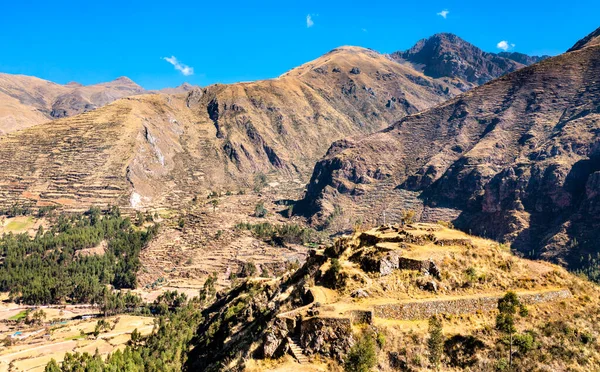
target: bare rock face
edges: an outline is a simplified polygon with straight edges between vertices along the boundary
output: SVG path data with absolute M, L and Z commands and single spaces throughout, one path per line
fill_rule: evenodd
M 379 271 L 381 276 L 389 275 L 395 270 L 399 269 L 399 256 L 396 252 L 391 252 L 381 259 L 380 263 L 380 267 Z
M 369 293 L 366 290 L 362 289 L 357 289 L 351 293 L 351 297 L 356 298 L 367 298 L 369 297 Z
M 513 247 L 527 254 L 577 266 L 580 258 L 599 252 L 594 244 L 600 237 L 599 198 L 600 134 L 600 45 L 595 44 L 596 37 L 588 37 L 582 47 L 507 75 L 463 94 L 428 111 L 406 117 L 385 130 L 369 136 L 334 143 L 324 158 L 316 165 L 302 205 L 317 224 L 335 206 L 352 211 L 365 219 L 377 219 L 387 208 L 412 209 L 424 220 L 437 221 L 440 215 L 454 210 L 454 225 L 477 234 L 512 243 Z M 388 211 L 388 222 L 392 222 L 393 215 Z M 426 50 L 424 41 L 419 50 Z
M 303 321 L 301 332 L 301 343 L 307 353 L 312 354 L 320 354 L 341 361 L 345 356 L 355 342 L 350 319 L 346 318 L 313 318 Z

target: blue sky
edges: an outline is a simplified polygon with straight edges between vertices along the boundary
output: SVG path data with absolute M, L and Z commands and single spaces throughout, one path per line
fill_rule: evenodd
M 407 49 L 420 39 L 438 32 L 452 32 L 487 51 L 499 51 L 498 42 L 506 41 L 511 50 L 531 54 L 557 54 L 566 50 L 579 39 L 600 26 L 600 0 L 568 1 L 519 1 L 507 0 L 500 2 L 474 1 L 350 1 L 209 1 L 203 0 L 190 2 L 145 0 L 97 1 L 35 0 L 7 1 L 0 6 L 0 72 L 33 75 L 63 84 L 72 81 L 90 84 L 127 76 L 148 89 L 176 86 L 184 82 L 201 85 L 254 80 L 275 77 L 296 66 L 313 59 L 340 45 L 357 45 L 385 52 Z M 164 57 L 174 63 L 179 62 L 179 70 Z

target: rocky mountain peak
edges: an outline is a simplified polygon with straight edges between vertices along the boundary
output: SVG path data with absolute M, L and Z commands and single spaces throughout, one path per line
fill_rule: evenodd
M 538 62 L 548 57 L 533 57 L 520 53 L 504 53 L 498 54 L 486 52 L 456 35 L 449 33 L 438 33 L 426 39 L 420 40 L 409 50 L 392 53 L 390 57 L 400 62 L 408 62 L 419 66 L 425 75 L 435 78 L 447 77 L 460 79 L 473 86 L 483 84 L 493 79 L 528 65 Z

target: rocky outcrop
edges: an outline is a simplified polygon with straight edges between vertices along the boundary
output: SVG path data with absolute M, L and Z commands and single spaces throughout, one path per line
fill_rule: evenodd
M 352 321 L 348 318 L 327 318 L 320 317 L 308 319 L 302 322 L 301 329 L 301 345 L 308 354 L 320 354 L 341 361 L 355 342 L 352 330 Z

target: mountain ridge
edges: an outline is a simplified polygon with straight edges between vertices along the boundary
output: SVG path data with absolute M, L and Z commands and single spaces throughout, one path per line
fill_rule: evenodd
M 154 94 L 126 97 L 96 110 L 40 125 L 0 138 L 0 203 L 7 207 L 16 202 L 35 205 L 56 204 L 73 208 L 95 204 L 115 204 L 139 208 L 164 204 L 177 205 L 184 200 L 190 200 L 198 194 L 218 190 L 251 187 L 257 172 L 294 178 L 307 176 L 318 159 L 333 141 L 347 136 L 371 133 L 408 114 L 419 111 L 459 93 L 458 89 L 442 80 L 431 79 L 378 53 L 360 48 L 341 48 L 292 70 L 276 79 L 255 82 L 194 88 L 185 94 Z
M 504 52 L 497 54 L 484 51 L 454 34 L 448 33 L 437 33 L 428 38 L 419 40 L 414 46 L 407 50 L 390 53 L 391 58 L 400 62 L 407 62 L 415 64 L 422 70 L 425 75 L 435 78 L 448 77 L 460 78 L 467 84 L 468 88 L 483 84 L 493 79 L 531 64 L 538 62 L 548 57 L 529 56 L 521 53 Z
M 384 216 L 389 220 L 400 218 L 403 210 L 414 209 L 425 220 L 451 220 L 461 228 L 503 241 L 507 241 L 523 252 L 535 251 L 536 256 L 563 262 L 577 268 L 580 255 L 596 254 L 592 243 L 598 222 L 593 211 L 597 210 L 598 130 L 600 93 L 594 77 L 600 75 L 600 45 L 593 45 L 555 57 L 501 77 L 425 111 L 405 117 L 388 128 L 369 136 L 343 140 L 333 144 L 325 157 L 316 165 L 303 203 L 315 221 L 323 221 L 341 208 L 358 212 L 355 217 L 379 221 Z

